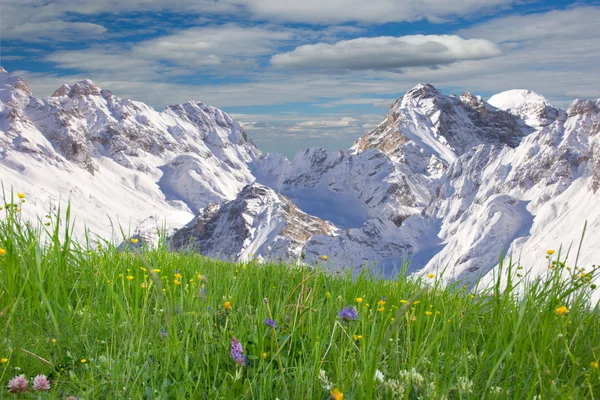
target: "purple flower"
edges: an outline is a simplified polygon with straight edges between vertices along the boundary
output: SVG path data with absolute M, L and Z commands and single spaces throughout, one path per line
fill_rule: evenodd
M 168 332 L 163 328 L 162 328 L 160 333 L 160 337 L 163 338 L 167 338 L 168 336 Z
M 242 366 L 246 365 L 246 357 L 243 353 L 243 349 L 241 344 L 237 338 L 233 336 L 231 343 L 231 348 L 230 353 L 232 358 L 238 365 Z
M 39 391 L 46 390 L 50 390 L 50 384 L 46 376 L 42 374 L 40 374 L 33 379 L 33 383 L 32 384 L 33 390 Z
M 12 393 L 23 393 L 27 390 L 28 386 L 28 382 L 23 374 L 18 376 L 17 376 L 10 380 L 8 384 L 8 391 Z
M 266 318 L 264 322 L 265 324 L 266 325 L 272 328 L 277 328 L 277 326 L 278 326 L 276 321 L 272 319 L 268 318 Z
M 356 308 L 354 307 L 348 307 L 350 306 L 346 307 L 338 313 L 339 318 L 347 322 L 355 320 L 358 318 L 358 314 Z

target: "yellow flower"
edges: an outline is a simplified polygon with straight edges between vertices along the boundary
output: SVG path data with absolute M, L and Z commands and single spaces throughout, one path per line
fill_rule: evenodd
M 4 248 L 0 248 L 0 256 L 2 256 L 6 254 L 6 250 Z
M 26 197 L 24 193 L 19 192 L 18 194 L 17 192 L 17 197 L 20 199 L 24 199 Z
M 190 278 L 189 283 L 193 284 L 195 282 L 193 281 L 195 280 L 191 279 Z
M 386 301 L 385 303 L 385 300 L 380 300 L 379 302 L 378 300 L 378 305 L 381 306 L 385 305 Z
M 357 334 L 353 335 L 353 339 L 356 341 L 362 339 L 362 335 L 355 335 Z
M 343 400 L 343 393 L 342 393 L 336 388 L 334 388 L 331 394 L 330 399 L 331 400 Z
M 378 310 L 380 312 L 384 312 L 385 310 L 385 308 L 383 307 L 379 307 Z
M 136 238 L 131 238 L 131 243 L 134 244 L 138 243 L 139 240 Z
M 551 249 L 546 251 L 547 255 L 553 255 L 555 252 L 555 250 Z
M 567 314 L 569 311 L 567 307 L 566 306 L 562 306 L 558 308 L 555 311 L 556 314 L 561 315 Z
M 162 292 L 166 292 L 166 289 L 164 288 L 163 287 Z
M 131 281 L 132 279 L 133 281 L 134 277 L 130 275 L 129 274 L 126 278 Z
M 400 303 L 405 304 L 410 303 L 406 300 L 400 300 Z
M 174 275 L 176 279 L 181 279 L 182 277 L 183 276 L 179 273 L 177 273 L 175 274 Z
M 148 270 L 144 267 L 140 267 L 140 270 L 144 272 L 145 272 Z
M 148 287 L 147 282 L 146 284 L 145 282 L 141 284 L 142 289 L 143 288 L 147 288 Z
M 85 359 L 81 359 L 80 361 L 81 363 L 85 363 L 88 361 Z
M 176 279 L 172 282 L 176 285 L 181 285 L 181 282 L 178 280 Z
M 333 295 L 329 292 L 326 292 L 326 298 L 330 299 L 332 296 Z
M 225 301 L 223 305 L 226 310 L 229 311 L 231 308 L 231 303 L 229 301 Z
M 6 358 L 1 358 L 0 361 L 0 363 L 7 363 L 9 360 Z
M 416 300 L 412 303 L 415 305 L 419 304 L 421 301 L 420 300 Z
M 324 261 L 327 261 L 328 257 L 327 255 L 324 255 L 320 258 Z
M 355 299 L 358 304 L 359 302 L 359 304 L 363 302 L 363 298 L 359 297 Z
M 151 272 L 154 273 L 159 273 L 162 271 L 159 269 L 152 269 Z
M 425 312 L 426 316 L 429 316 L 427 317 L 431 316 L 433 313 L 431 311 L 427 311 Z
M 51 341 L 53 344 L 57 342 L 58 341 L 54 338 L 52 338 Z
M 365 308 L 369 308 L 370 306 L 370 304 L 366 303 L 365 306 Z
M 436 275 L 432 273 L 428 273 L 430 274 L 427 274 L 427 276 L 429 279 L 433 279 L 435 276 Z
M 413 315 L 411 319 L 412 321 L 416 321 L 417 319 L 417 317 Z
M 267 352 L 264 352 L 263 355 L 263 359 L 266 359 L 268 356 Z
M 590 362 L 590 367 L 596 369 L 600 368 L 599 367 L 599 363 L 594 361 Z M 3 360 L 5 360 L 4 358 Z

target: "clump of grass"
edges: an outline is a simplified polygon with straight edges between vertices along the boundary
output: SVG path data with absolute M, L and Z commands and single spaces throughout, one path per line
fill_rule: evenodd
M 427 398 L 468 399 L 521 398 L 594 398 L 600 396 L 600 332 L 597 309 L 589 304 L 596 268 L 570 268 L 549 254 L 547 277 L 520 281 L 521 269 L 507 265 L 509 283 L 500 279 L 492 289 L 468 293 L 460 283 L 442 286 L 438 276 L 415 278 L 401 273 L 396 280 L 379 280 L 364 273 L 358 276 L 328 274 L 325 260 L 313 268 L 251 262 L 238 264 L 219 261 L 191 253 L 170 253 L 164 247 L 120 250 L 107 242 L 99 246 L 72 241 L 68 210 L 33 226 L 21 220 L 17 202 L 4 208 L 0 226 L 0 338 L 0 397 L 12 396 L 6 386 L 12 377 L 23 374 L 27 379 L 44 373 L 51 389 L 35 396 L 98 398 L 172 399 L 179 398 L 299 398 L 316 399 Z

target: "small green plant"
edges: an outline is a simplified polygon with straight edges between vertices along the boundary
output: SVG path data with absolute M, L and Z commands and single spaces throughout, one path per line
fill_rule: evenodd
M 568 267 L 558 255 L 548 254 L 548 275 L 533 279 L 519 278 L 523 269 L 509 262 L 493 287 L 469 292 L 459 283 L 443 286 L 439 276 L 411 277 L 402 272 L 396 280 L 381 280 L 364 273 L 358 276 L 328 274 L 326 257 L 314 268 L 250 262 L 235 264 L 207 258 L 197 254 L 168 252 L 164 245 L 157 249 L 133 247 L 121 252 L 111 242 L 79 243 L 71 238 L 72 224 L 68 208 L 32 226 L 20 217 L 21 199 L 17 196 L 3 206 L 0 235 L 0 397 L 10 399 L 9 380 L 24 375 L 13 383 L 17 389 L 28 383 L 23 396 L 154 399 L 194 399 L 198 398 L 307 399 L 411 399 L 600 398 L 600 331 L 597 308 L 589 303 L 597 268 Z M 32 378 L 37 377 L 37 388 L 49 386 L 49 391 L 33 391 Z

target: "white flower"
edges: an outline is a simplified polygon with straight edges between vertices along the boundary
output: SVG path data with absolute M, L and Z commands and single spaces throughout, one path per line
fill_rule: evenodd
M 385 378 L 383 374 L 380 370 L 376 370 L 374 378 L 375 382 L 380 383 L 380 384 L 384 382 Z
M 473 388 L 473 382 L 467 378 L 463 377 L 459 377 L 458 380 L 458 386 L 459 390 L 463 393 L 471 393 Z

